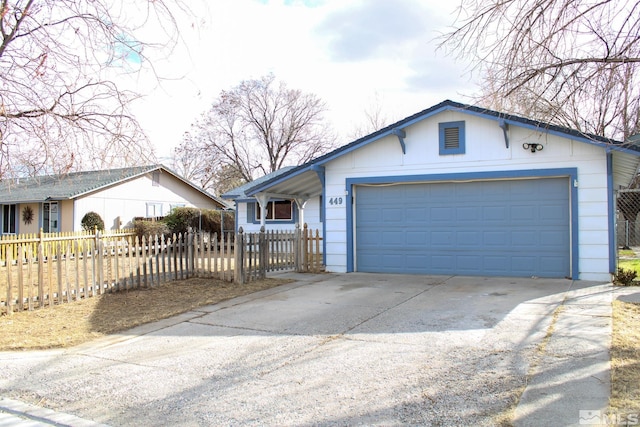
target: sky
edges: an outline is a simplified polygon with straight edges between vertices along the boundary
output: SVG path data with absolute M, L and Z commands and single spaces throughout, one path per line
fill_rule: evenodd
M 465 102 L 478 90 L 469 72 L 469 65 L 456 60 L 437 49 L 438 37 L 453 24 L 458 3 L 414 0 L 204 0 L 207 6 L 195 11 L 198 20 L 180 30 L 184 45 L 175 49 L 170 56 L 155 63 L 155 72 L 163 78 L 160 84 L 148 76 L 138 76 L 139 91 L 146 95 L 134 104 L 134 111 L 155 147 L 160 161 L 167 164 L 173 148 L 179 144 L 184 133 L 214 101 L 221 91 L 233 88 L 243 80 L 256 79 L 271 73 L 290 88 L 314 94 L 326 102 L 328 109 L 326 117 L 338 135 L 340 144 L 348 143 L 355 128 L 364 124 L 366 111 L 378 104 L 384 117 L 394 122 L 447 99 Z

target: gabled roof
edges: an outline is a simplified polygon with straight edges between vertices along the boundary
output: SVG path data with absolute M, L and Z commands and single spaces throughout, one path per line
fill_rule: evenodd
M 32 203 L 50 201 L 71 200 L 139 177 L 157 170 L 170 174 L 184 183 L 212 199 L 223 208 L 229 208 L 229 203 L 209 193 L 162 165 L 149 165 L 145 166 L 104 170 L 76 172 L 59 175 L 50 175 L 25 178 L 0 180 L 0 204 Z
M 457 111 L 478 116 L 504 124 L 517 126 L 560 136 L 581 142 L 605 147 L 614 151 L 640 156 L 640 147 L 592 134 L 588 134 L 572 129 L 522 117 L 464 104 L 449 100 L 445 101 L 403 119 L 377 131 L 356 140 L 300 166 L 289 169 L 281 173 L 274 173 L 252 182 L 241 187 L 245 197 L 250 197 L 262 191 L 266 191 L 278 184 L 296 177 L 307 181 L 311 175 L 315 174 L 318 167 L 334 159 L 361 147 L 394 133 L 422 120 L 445 111 Z M 315 190 L 310 187 L 302 191 L 310 194 Z M 235 189 L 225 195 L 235 194 Z M 316 186 L 320 183 L 317 179 Z

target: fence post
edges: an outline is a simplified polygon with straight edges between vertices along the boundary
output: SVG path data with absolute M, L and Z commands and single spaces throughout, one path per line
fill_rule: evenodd
M 303 227 L 302 246 L 303 251 L 302 254 L 302 271 L 306 273 L 309 269 L 309 232 L 307 223 L 305 223 Z
M 195 246 L 197 241 L 194 237 L 194 232 L 192 228 L 189 228 L 187 236 L 187 278 L 195 276 L 195 256 L 196 248 Z
M 301 271 L 301 261 L 300 257 L 301 253 L 301 232 L 300 225 L 296 223 L 295 227 L 293 239 L 294 266 L 296 271 L 299 272 Z
M 268 252 L 267 241 L 265 233 L 265 226 L 263 225 L 260 229 L 259 237 L 258 241 L 259 261 L 259 275 L 260 279 L 266 278 L 266 274 L 268 262 Z
M 6 260 L 7 282 L 7 287 L 6 314 L 10 316 L 13 315 L 12 298 L 12 289 L 13 285 L 12 278 L 12 255 L 11 251 L 7 250 L 6 255 Z M 21 270 L 22 266 L 19 258 L 17 264 L 19 274 L 21 274 Z M 23 302 L 19 301 L 19 307 L 21 308 L 22 303 Z
M 244 257 L 244 252 L 245 248 L 244 239 L 243 229 L 241 226 L 238 231 L 235 235 L 235 241 L 234 245 L 235 255 L 234 263 L 235 261 L 234 274 L 234 282 L 237 284 L 245 284 Z

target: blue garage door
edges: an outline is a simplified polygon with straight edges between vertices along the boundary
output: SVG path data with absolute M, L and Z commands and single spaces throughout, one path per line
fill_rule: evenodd
M 416 274 L 450 274 L 454 275 L 570 277 L 569 184 L 567 177 L 523 180 L 403 184 L 380 186 L 357 186 L 355 190 L 355 240 L 356 270 L 366 272 L 388 272 Z

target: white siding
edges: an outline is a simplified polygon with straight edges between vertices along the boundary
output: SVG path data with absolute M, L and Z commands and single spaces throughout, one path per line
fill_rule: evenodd
M 608 247 L 608 220 L 606 158 L 604 149 L 590 144 L 576 142 L 557 136 L 511 125 L 509 132 L 510 147 L 506 148 L 502 130 L 495 121 L 457 112 L 448 111 L 419 122 L 405 129 L 406 156 L 402 152 L 397 136 L 389 136 L 348 153 L 326 164 L 326 198 L 345 194 L 346 178 L 415 175 L 420 176 L 429 175 L 564 168 L 577 168 L 579 240 L 579 278 L 589 280 L 609 280 Z M 346 205 L 326 207 L 326 226 L 327 232 L 326 259 L 328 271 L 345 272 L 347 264 L 347 243 Z M 439 155 L 438 122 L 465 120 L 466 126 L 466 153 L 457 155 Z M 544 150 L 534 153 L 522 148 L 524 141 L 543 144 Z
M 160 205 L 162 210 L 162 215 L 168 214 L 172 206 L 180 205 L 210 209 L 216 209 L 215 201 L 167 173 L 161 173 L 159 185 L 153 185 L 152 175 L 148 174 L 89 195 L 76 199 L 74 209 L 74 230 L 81 230 L 81 218 L 89 211 L 97 212 L 104 219 L 106 229 L 118 229 L 117 219 L 120 218 L 121 222 L 120 228 L 127 228 L 132 227 L 132 221 L 134 217 L 142 217 L 146 216 L 148 202 Z

